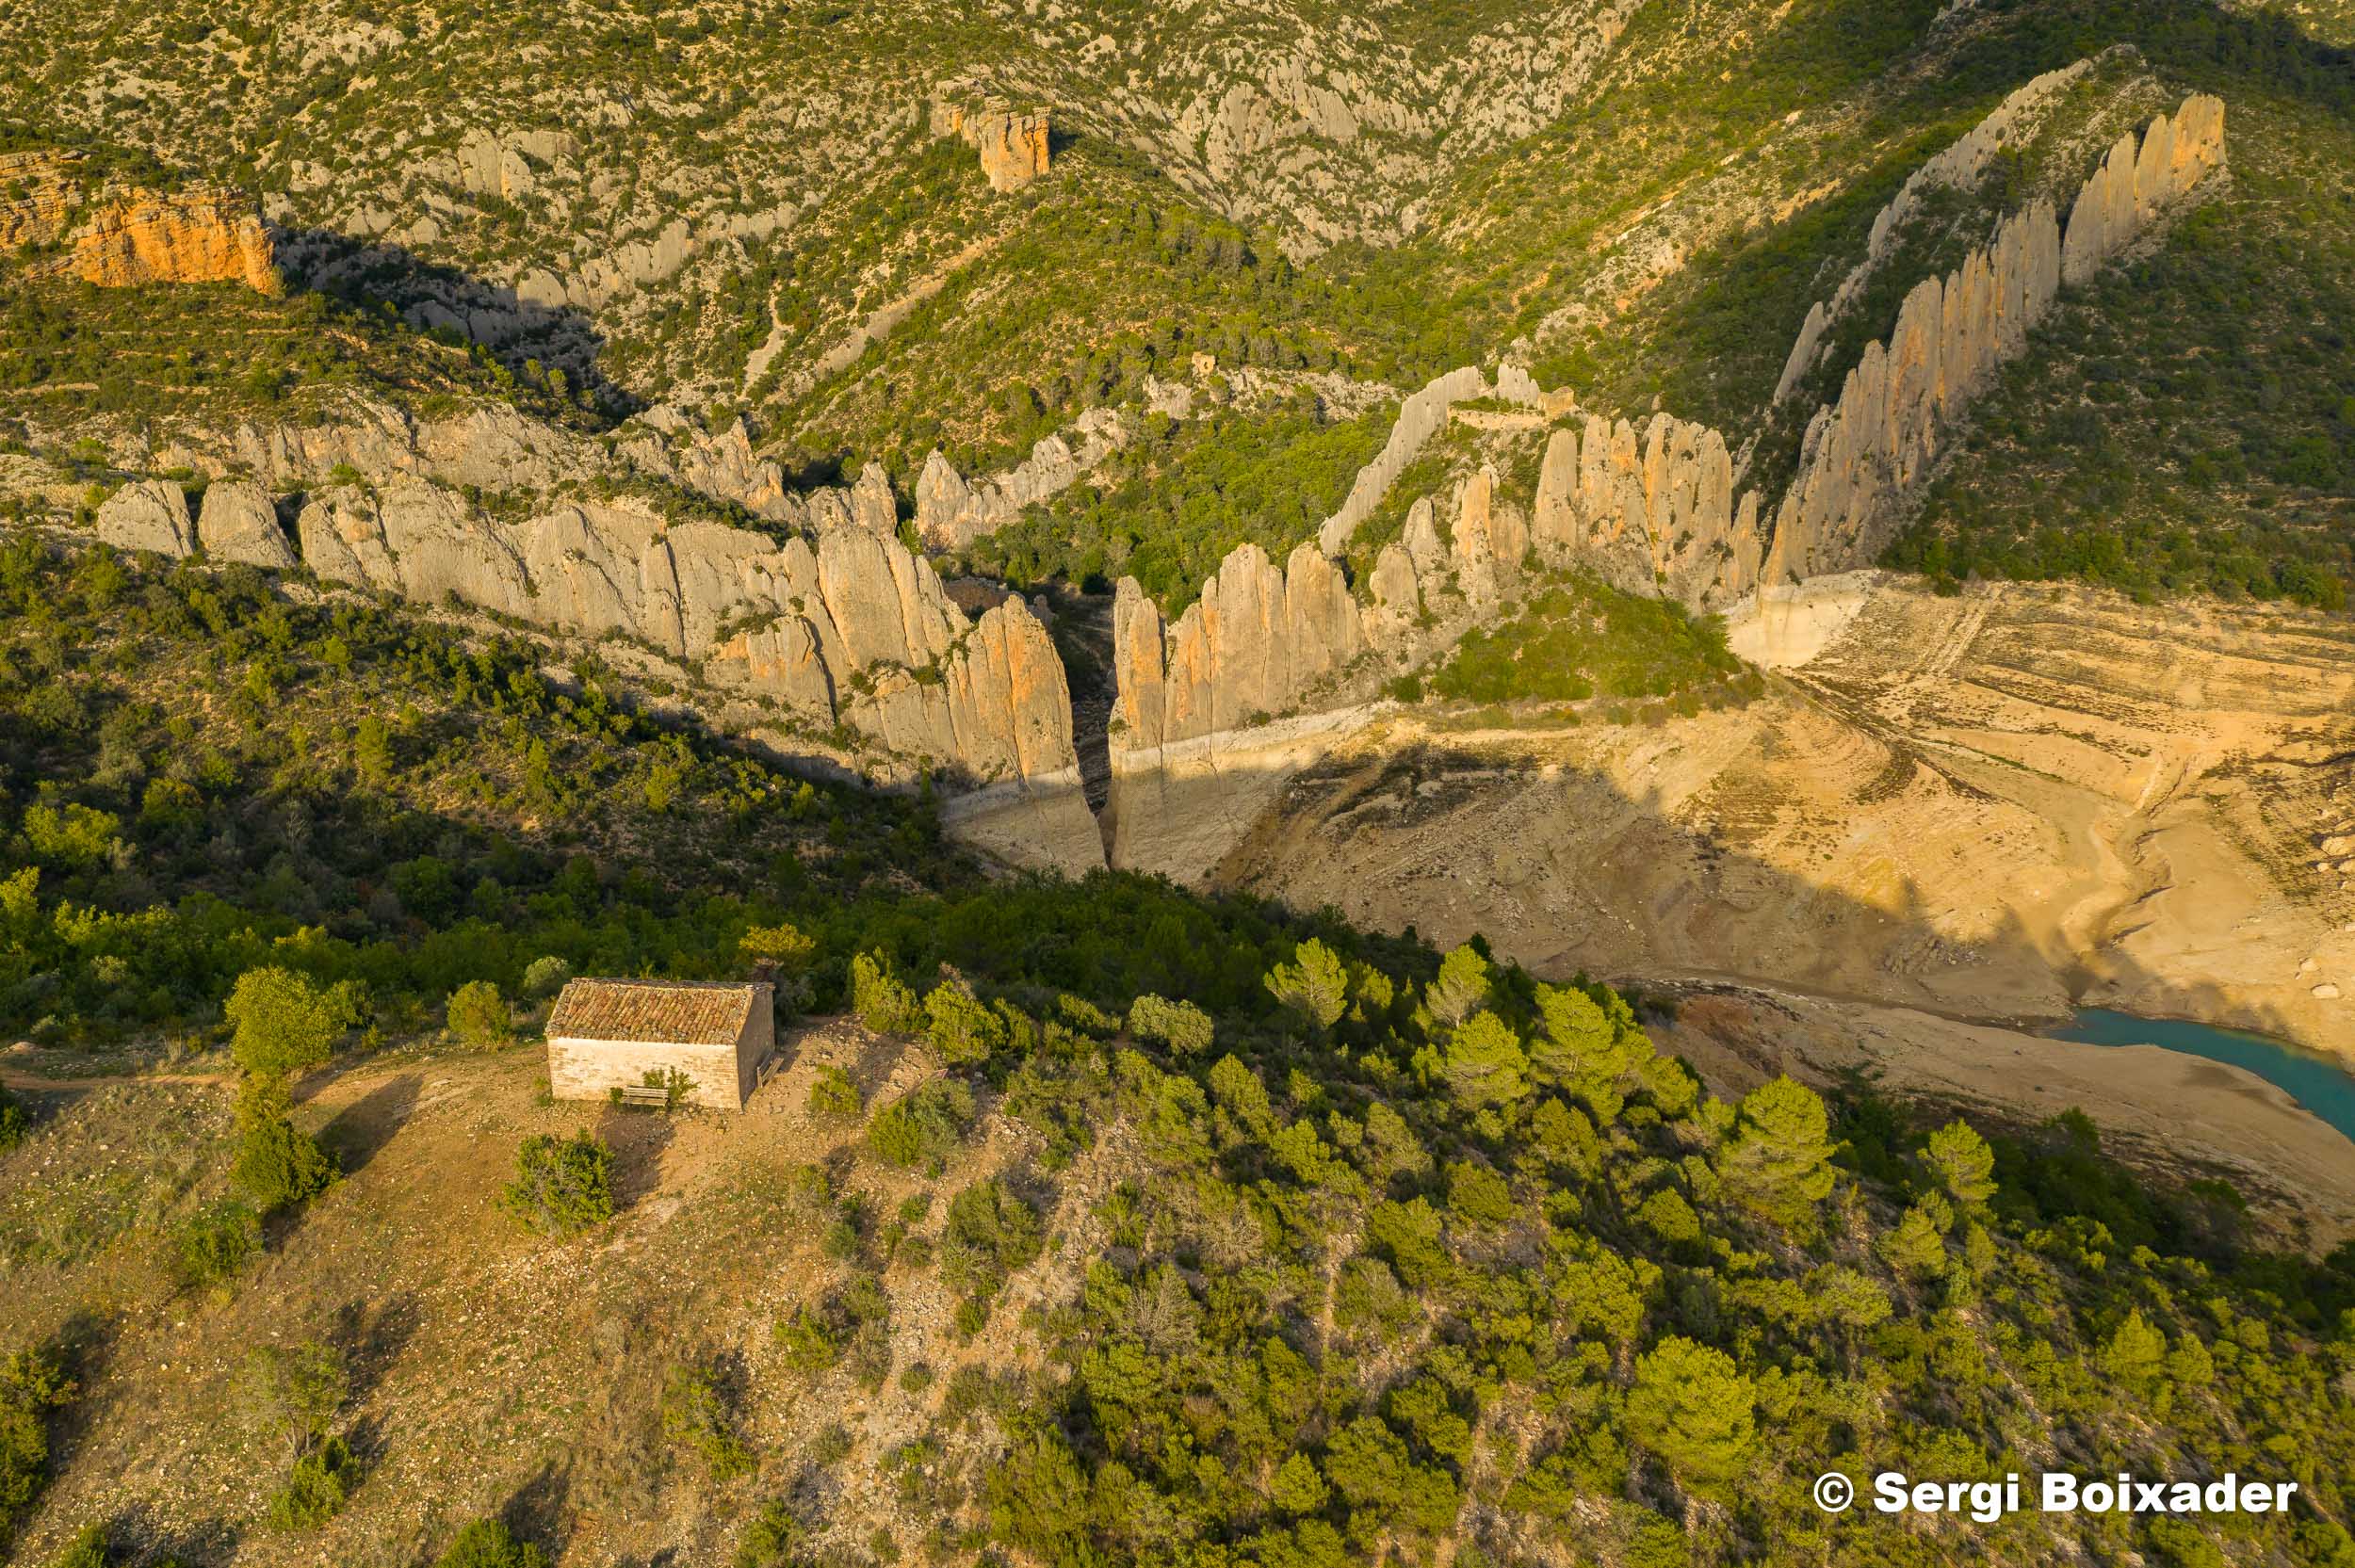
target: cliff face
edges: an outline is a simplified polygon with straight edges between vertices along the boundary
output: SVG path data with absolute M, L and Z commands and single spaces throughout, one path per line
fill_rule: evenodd
M 23 197 L 0 204 L 0 250 L 63 243 L 68 253 L 43 269 L 67 272 L 98 286 L 120 287 L 147 283 L 236 282 L 273 296 L 283 288 L 271 241 L 249 200 L 220 186 L 202 186 L 169 194 L 108 186 L 90 191 L 76 176 L 76 159 L 68 154 L 34 153 L 0 157 L 0 186 L 23 188 Z
M 1756 493 L 1734 493 L 1732 459 L 1719 431 L 1657 413 L 1639 431 L 1624 419 L 1613 422 L 1589 414 L 1582 434 L 1560 428 L 1548 438 L 1533 525 L 1539 541 L 1589 559 L 1605 580 L 1627 590 L 1675 598 L 1697 609 L 1716 609 L 1755 589 L 1762 553 Z
M 1047 172 L 1050 156 L 1048 115 L 1045 109 L 1015 110 L 995 101 L 970 105 L 944 99 L 934 105 L 932 121 L 934 136 L 960 135 L 977 151 L 983 172 L 994 191 L 1015 191 Z
M 893 539 L 852 523 L 785 540 L 709 522 L 672 525 L 633 506 L 584 501 L 551 508 L 512 527 L 481 516 L 452 492 L 425 480 L 398 479 L 378 494 L 351 487 L 319 493 L 298 521 L 302 560 L 320 577 L 430 604 L 450 598 L 588 640 L 618 635 L 691 669 L 713 684 L 776 702 L 807 725 L 849 725 L 895 753 L 948 768 L 970 784 L 1022 781 L 1075 769 L 1068 691 L 1050 637 L 1018 600 L 1009 600 L 974 622 L 948 597 L 932 567 Z

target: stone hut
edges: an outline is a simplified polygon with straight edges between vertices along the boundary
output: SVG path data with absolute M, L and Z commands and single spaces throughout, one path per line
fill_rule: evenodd
M 759 1069 L 774 1047 L 773 985 L 769 981 L 705 982 L 582 978 L 568 982 L 553 1007 L 546 1028 L 551 1092 L 561 1099 L 608 1099 L 615 1090 L 642 1090 L 650 1074 L 659 1078 L 676 1069 L 691 1081 L 685 1099 L 714 1109 L 740 1110 L 757 1084 Z

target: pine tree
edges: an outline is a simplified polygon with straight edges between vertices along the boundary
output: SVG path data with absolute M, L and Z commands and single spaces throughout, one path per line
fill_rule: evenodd
M 1830 1192 L 1834 1184 L 1827 1114 L 1821 1097 L 1786 1075 L 1760 1087 L 1743 1100 L 1736 1126 L 1720 1156 L 1720 1173 L 1728 1195 L 1762 1216 L 1788 1226 L 1802 1223 Z

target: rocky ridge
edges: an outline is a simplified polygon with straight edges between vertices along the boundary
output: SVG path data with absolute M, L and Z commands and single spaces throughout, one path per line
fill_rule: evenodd
M 1933 190 L 1969 188 L 1982 180 L 1999 154 L 2030 143 L 2052 104 L 2093 67 L 2092 59 L 2081 59 L 2036 77 L 2011 93 L 1966 135 L 1917 169 L 1874 219 L 1864 256 L 1846 273 L 1832 295 L 1813 304 L 1787 359 L 1772 398 L 1778 404 L 1789 398 L 1814 363 L 1827 331 L 1860 299 L 1875 272 L 1894 253 L 1898 233 L 1922 209 Z
M 1130 440 L 1127 422 L 1115 408 L 1085 410 L 1067 430 L 1040 438 L 1023 461 L 1000 474 L 967 480 L 937 447 L 930 453 L 915 485 L 915 522 L 918 537 L 928 549 L 958 551 L 1017 519 L 1026 508 L 1047 501 L 1080 480 Z
M 1921 480 L 1940 453 L 1941 438 L 1999 364 L 2017 355 L 2063 286 L 2083 284 L 2154 225 L 2225 160 L 2222 103 L 2194 94 L 2173 116 L 2158 115 L 2141 136 L 2123 136 L 2075 198 L 2064 231 L 2051 204 L 2040 200 L 2003 220 L 1993 240 L 1948 276 L 1925 278 L 1907 297 L 1890 338 L 1869 344 L 1834 404 L 1818 409 L 1807 428 L 1796 478 L 1777 509 L 1765 574 L 1772 581 L 1793 580 L 1869 564 L 1887 542 L 1901 498 Z
M 210 448 L 171 444 L 144 454 L 149 463 L 216 475 L 194 519 L 179 483 L 154 478 L 125 484 L 97 510 L 97 534 L 107 544 L 178 558 L 193 554 L 282 569 L 300 563 L 321 579 L 432 606 L 450 602 L 586 642 L 618 639 L 728 699 L 753 704 L 747 725 L 816 760 L 848 764 L 887 783 L 927 768 L 967 790 L 993 787 L 1022 814 L 1038 857 L 1079 867 L 1102 863 L 1096 830 L 1079 794 L 1068 686 L 1051 637 L 1018 597 L 969 617 L 948 594 L 931 564 L 898 540 L 888 484 L 871 467 L 857 484 L 783 498 L 773 509 L 799 512 L 801 525 L 769 531 L 707 520 L 673 521 L 652 499 L 619 489 L 597 446 L 500 408 L 479 408 L 444 421 L 421 421 L 383 405 L 364 403 L 320 427 L 245 426 Z M 505 521 L 474 497 L 486 490 L 525 500 L 521 521 Z M 295 516 L 293 543 L 279 522 L 281 498 Z
M 1520 595 L 1524 565 L 1585 565 L 1620 589 L 1674 597 L 1697 611 L 1727 609 L 1762 587 L 1867 565 L 1900 498 L 1937 457 L 1941 438 L 1999 362 L 2017 353 L 2065 282 L 2082 283 L 2190 192 L 2223 157 L 2221 104 L 2200 95 L 2114 148 L 2071 208 L 2069 243 L 2050 203 L 2031 202 L 1948 278 L 1927 277 L 1908 294 L 1891 339 L 1870 344 L 1839 399 L 1811 422 L 1799 477 L 1770 516 L 1755 492 L 1736 493 L 1733 459 L 1722 433 L 1658 412 L 1642 428 L 1589 412 L 1581 428 L 1551 428 L 1529 510 L 1498 503 L 1493 469 L 1459 483 L 1445 540 L 1429 496 L 1412 505 L 1402 538 L 1382 547 L 1358 595 L 1332 557 L 1460 401 L 1488 396 L 1565 412 L 1575 399 L 1544 392 L 1509 366 L 1492 388 L 1477 367 L 1451 372 L 1408 397 L 1383 452 L 1361 472 L 1343 509 L 1279 567 L 1254 544 L 1234 551 L 1173 624 L 1130 578 L 1120 582 L 1114 615 L 1115 710 L 1111 741 L 1114 864 L 1132 865 L 1135 846 L 1200 809 L 1200 782 L 1235 771 L 1264 744 L 1267 721 L 1310 708 L 1333 711 L 1371 699 L 1384 680 L 1423 665 Z

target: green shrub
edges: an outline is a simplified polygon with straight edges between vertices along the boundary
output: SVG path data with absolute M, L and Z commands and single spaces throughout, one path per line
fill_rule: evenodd
M 1007 1023 L 982 1001 L 962 981 L 951 980 L 935 987 L 924 999 L 927 1043 L 950 1065 L 976 1065 L 985 1061 L 1008 1042 L 1009 1032 Z
M 713 1480 L 724 1482 L 754 1468 L 754 1454 L 738 1431 L 732 1394 L 716 1367 L 705 1363 L 685 1363 L 672 1366 L 666 1381 L 660 1407 L 664 1431 L 672 1439 L 694 1449 L 705 1461 Z
M 104 1526 L 94 1523 L 84 1527 L 51 1562 L 51 1568 L 110 1568 L 115 1560 L 109 1550 L 106 1531 Z
M 906 1168 L 941 1162 L 955 1149 L 975 1110 L 971 1091 L 954 1080 L 940 1080 L 923 1085 L 878 1112 L 869 1125 L 868 1140 L 871 1149 L 888 1163 Z
M 819 1068 L 813 1079 L 807 1099 L 807 1111 L 814 1118 L 824 1120 L 847 1120 L 858 1117 L 863 1107 L 863 1101 L 857 1087 L 847 1072 L 836 1066 L 827 1065 Z
M 1002 1182 L 993 1178 L 978 1182 L 959 1193 L 950 1203 L 943 1234 L 942 1275 L 952 1287 L 984 1299 L 996 1293 L 1009 1272 L 1036 1258 L 1043 1239 L 1038 1212 Z
M 435 1568 L 549 1568 L 548 1557 L 536 1546 L 518 1540 L 505 1524 L 495 1520 L 480 1520 L 465 1528 L 435 1561 Z
M 75 1391 L 54 1355 L 45 1350 L 20 1350 L 0 1366 L 0 1542 L 5 1542 L 26 1516 L 49 1476 L 51 1414 L 71 1399 Z
M 478 1049 L 495 1049 L 512 1043 L 515 1031 L 512 1011 L 495 984 L 481 979 L 462 986 L 449 997 L 446 1010 L 447 1028 L 463 1043 Z
M 610 1219 L 615 1212 L 612 1192 L 613 1151 L 600 1139 L 584 1129 L 568 1138 L 539 1134 L 526 1139 L 518 1148 L 516 1179 L 502 1191 L 502 1204 L 531 1229 L 560 1237 L 573 1237 Z
M 298 1460 L 285 1485 L 272 1495 L 265 1514 L 271 1528 L 284 1531 L 317 1528 L 340 1511 L 361 1477 L 360 1463 L 343 1438 L 332 1436 Z
M 746 1527 L 733 1559 L 733 1568 L 799 1568 L 805 1560 L 802 1554 L 808 1541 L 808 1530 L 785 1502 L 773 1499 L 764 1505 Z
M 867 1028 L 878 1034 L 912 1033 L 923 1028 L 927 1021 L 911 989 L 893 976 L 880 955 L 863 952 L 853 959 L 850 973 L 851 1008 Z
M 0 1154 L 12 1149 L 24 1140 L 29 1131 L 29 1118 L 23 1100 L 4 1086 L 0 1086 Z
M 787 1368 L 805 1375 L 830 1370 L 841 1358 L 843 1335 L 823 1313 L 805 1305 L 777 1322 L 773 1334 Z
M 231 1171 L 232 1182 L 266 1215 L 306 1202 L 332 1186 L 337 1175 L 333 1159 L 309 1135 L 293 1126 L 287 1112 L 291 1101 L 282 1078 L 249 1075 L 240 1087 L 236 1109 L 238 1141 Z
M 179 1275 L 186 1285 L 196 1289 L 223 1284 L 236 1274 L 262 1250 L 263 1240 L 259 1216 L 251 1204 L 233 1199 L 222 1199 L 198 1210 L 183 1222 L 176 1238 L 175 1251 Z
M 1129 1009 L 1127 1025 L 1129 1034 L 1138 1039 L 1159 1042 L 1182 1058 L 1206 1052 L 1213 1043 L 1214 1026 L 1209 1014 L 1190 1002 L 1170 1000 L 1150 994 L 1138 997 Z

